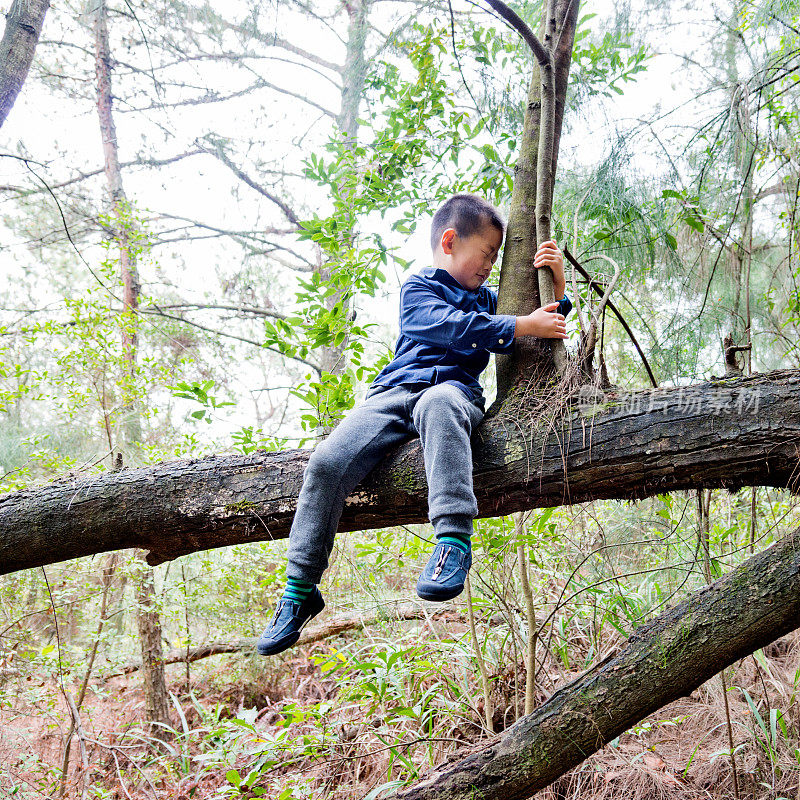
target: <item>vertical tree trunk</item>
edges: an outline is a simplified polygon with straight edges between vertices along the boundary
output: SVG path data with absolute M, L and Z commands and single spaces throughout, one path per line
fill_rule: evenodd
M 124 191 L 118 151 L 118 142 L 112 107 L 113 99 L 111 79 L 111 57 L 107 21 L 107 8 L 105 0 L 99 0 L 95 21 L 95 65 L 97 89 L 97 104 L 104 155 L 104 169 L 115 226 L 114 235 L 118 245 L 120 269 L 123 286 L 123 315 L 122 338 L 129 381 L 133 382 L 136 374 L 137 322 L 137 313 L 141 288 L 136 263 L 136 256 L 131 243 L 132 216 L 130 205 Z M 140 441 L 142 433 L 135 401 L 125 403 L 125 431 L 128 444 Z
M 527 556 L 527 546 L 525 534 L 525 512 L 517 512 L 514 516 L 520 581 L 525 605 L 526 635 L 525 668 L 526 672 L 525 691 L 525 715 L 531 714 L 534 709 L 536 689 L 535 679 L 536 671 L 537 628 L 534 599 L 529 576 L 529 564 Z
M 6 23 L 3 37 L 0 41 L 0 128 L 3 125 L 24 83 L 34 56 L 36 46 L 42 29 L 45 16 L 50 4 L 49 0 L 14 0 L 6 16 Z
M 751 346 L 749 290 L 753 223 L 755 161 L 758 137 L 758 133 L 753 127 L 750 115 L 749 91 L 740 82 L 737 61 L 740 42 L 738 27 L 741 12 L 740 3 L 736 2 L 732 7 L 728 23 L 724 53 L 725 76 L 731 89 L 729 124 L 733 151 L 731 160 L 737 183 L 741 186 L 732 215 L 729 230 L 731 242 L 727 247 L 723 241 L 720 246 L 727 249 L 728 269 L 735 286 L 735 290 L 731 312 L 731 334 L 733 347 Z M 751 350 L 742 351 L 745 365 L 751 364 Z M 749 369 L 738 368 L 739 374 L 750 374 Z M 734 354 L 732 362 L 738 361 Z
M 540 235 L 544 235 L 544 221 L 549 235 L 550 210 L 537 206 L 538 181 L 537 168 L 540 162 L 540 143 L 542 139 L 542 88 L 545 82 L 541 66 L 534 60 L 519 157 L 517 164 L 499 287 L 498 314 L 526 315 L 547 301 L 540 294 L 539 279 L 533 262 Z M 541 30 L 552 39 L 552 124 L 547 135 L 550 169 L 542 162 L 542 170 L 549 173 L 550 186 L 541 197 L 552 200 L 552 188 L 556 171 L 570 65 L 580 0 L 553 0 L 549 23 L 545 20 Z M 553 364 L 552 348 L 549 342 L 533 337 L 517 340 L 512 354 L 497 356 L 497 408 L 521 381 L 528 382 L 532 376 L 552 372 Z
M 352 0 L 345 6 L 349 17 L 345 59 L 341 72 L 342 80 L 341 107 L 337 119 L 338 128 L 347 139 L 353 142 L 357 140 L 358 125 L 357 120 L 364 89 L 367 66 L 365 51 L 368 28 L 368 15 L 372 0 Z
M 95 18 L 95 62 L 97 89 L 97 105 L 104 152 L 104 167 L 115 225 L 114 235 L 119 247 L 120 272 L 123 284 L 123 316 L 122 339 L 126 364 L 127 379 L 133 384 L 136 376 L 137 336 L 137 313 L 140 291 L 140 285 L 130 233 L 132 222 L 131 210 L 124 191 L 118 151 L 118 143 L 112 108 L 111 60 L 105 0 L 99 0 Z M 147 565 L 142 551 L 137 551 L 137 556 L 141 561 L 136 590 L 137 606 L 137 618 L 142 654 L 144 690 L 146 699 L 146 718 L 156 736 L 163 736 L 169 723 L 167 693 L 164 673 L 161 624 L 157 608 L 152 568 Z M 125 438 L 128 445 L 140 441 L 142 432 L 135 400 L 125 406 Z M 122 391 L 130 391 L 132 387 L 125 387 Z
M 136 551 L 141 559 L 141 572 L 137 580 L 137 617 L 142 657 L 142 667 L 145 701 L 145 717 L 154 736 L 164 738 L 168 731 L 163 726 L 169 724 L 169 706 L 165 678 L 162 639 L 162 632 L 155 591 L 153 570 L 144 562 L 143 551 Z
M 336 120 L 338 128 L 348 146 L 354 147 L 358 138 L 358 113 L 363 94 L 367 67 L 365 53 L 366 39 L 368 31 L 368 15 L 372 0 L 351 0 L 345 7 L 349 17 L 344 65 L 341 70 L 342 86 L 340 111 Z M 343 371 L 345 362 L 344 354 L 347 347 L 347 338 L 338 345 L 333 345 L 323 348 L 320 363 L 322 370 L 338 375 Z M 327 303 L 329 309 L 333 309 L 337 303 L 342 303 L 342 314 L 349 314 L 350 301 L 344 290 L 339 290 L 329 297 Z M 323 264 L 320 268 L 323 278 L 327 281 L 331 276 L 331 265 Z M 358 220 L 350 216 L 348 228 L 353 238 Z
M 348 16 L 348 24 L 345 59 L 340 72 L 342 83 L 340 111 L 336 118 L 337 126 L 347 146 L 354 147 L 358 138 L 358 112 L 363 95 L 367 68 L 365 47 L 369 29 L 368 16 L 373 0 L 352 0 L 344 5 Z M 321 348 L 320 369 L 333 375 L 341 375 L 345 366 L 348 341 L 346 336 L 342 343 Z M 325 304 L 331 311 L 337 304 L 341 304 L 342 314 L 350 315 L 350 298 L 346 288 L 341 288 L 329 296 Z M 318 270 L 325 281 L 330 279 L 338 264 L 319 263 Z M 347 230 L 352 241 L 355 237 L 355 232 L 358 220 L 351 214 L 348 219 Z M 322 427 L 323 432 L 330 432 L 331 426 L 327 421 Z

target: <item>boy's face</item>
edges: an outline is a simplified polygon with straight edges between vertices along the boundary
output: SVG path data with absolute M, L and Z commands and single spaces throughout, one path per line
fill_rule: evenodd
M 465 238 L 460 237 L 453 228 L 443 231 L 440 246 L 444 257 L 441 264 L 465 289 L 476 291 L 487 279 L 497 258 L 503 239 L 503 233 L 488 222 L 481 230 Z

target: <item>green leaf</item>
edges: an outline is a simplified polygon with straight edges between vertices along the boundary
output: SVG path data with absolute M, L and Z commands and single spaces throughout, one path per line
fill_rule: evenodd
M 705 227 L 703 221 L 699 217 L 692 213 L 687 213 L 684 217 L 685 223 L 694 230 L 700 233 L 703 233 Z
M 241 787 L 242 780 L 240 775 L 237 770 L 231 768 L 226 774 L 226 780 L 237 788 Z

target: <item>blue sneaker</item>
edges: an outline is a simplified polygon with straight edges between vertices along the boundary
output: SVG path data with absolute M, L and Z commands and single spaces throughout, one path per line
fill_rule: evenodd
M 472 562 L 471 551 L 465 551 L 448 543 L 437 543 L 426 566 L 423 570 L 417 583 L 416 590 L 419 597 L 426 600 L 441 601 L 452 599 L 463 591 L 464 583 Z
M 315 586 L 306 598 L 301 602 L 287 598 L 280 598 L 273 619 L 258 641 L 257 646 L 258 653 L 262 655 L 272 655 L 284 651 L 296 643 L 300 636 L 301 631 L 310 620 L 324 609 L 325 605 L 319 589 Z

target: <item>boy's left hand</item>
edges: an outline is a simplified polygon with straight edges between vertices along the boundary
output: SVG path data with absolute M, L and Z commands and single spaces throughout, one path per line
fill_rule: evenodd
M 566 286 L 564 272 L 564 262 L 563 255 L 554 240 L 548 240 L 540 245 L 535 255 L 534 263 L 534 267 L 539 268 L 545 265 L 550 267 L 553 273 L 554 285 L 554 293 L 556 301 L 560 301 L 564 297 Z

